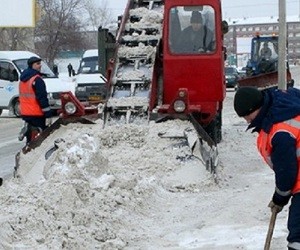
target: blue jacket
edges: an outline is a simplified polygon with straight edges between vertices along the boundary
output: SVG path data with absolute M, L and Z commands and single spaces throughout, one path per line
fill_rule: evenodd
M 252 132 L 259 132 L 261 128 L 267 133 L 269 132 L 273 124 L 285 121 L 295 117 L 295 116 L 300 115 L 300 90 L 295 88 L 289 88 L 285 93 L 280 90 L 276 88 L 273 88 L 262 91 L 264 98 L 264 102 L 260 112 L 257 116 L 248 127 L 247 129 L 254 128 Z
M 248 129 L 253 129 L 252 132 L 259 132 L 261 129 L 268 134 L 273 124 L 279 123 L 293 118 L 300 115 L 300 90 L 295 88 L 290 88 L 285 92 L 282 91 L 275 88 L 273 88 L 262 91 L 264 98 L 263 106 L 258 114 L 248 127 Z M 290 136 L 290 134 L 285 132 L 277 132 L 272 140 L 272 145 L 276 145 L 276 150 L 272 151 L 271 158 L 274 167 L 276 186 L 282 191 L 286 191 L 291 190 L 295 182 L 298 171 L 298 165 L 296 153 L 296 139 Z M 283 205 L 287 204 L 289 197 L 280 196 L 275 192 L 272 200 L 279 205 Z

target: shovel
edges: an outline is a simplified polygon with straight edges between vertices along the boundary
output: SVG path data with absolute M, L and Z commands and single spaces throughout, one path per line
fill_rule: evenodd
M 276 219 L 277 215 L 278 212 L 274 209 L 272 212 L 272 213 L 270 221 L 267 235 L 264 247 L 264 250 L 269 250 L 270 248 L 271 241 L 274 229 Z

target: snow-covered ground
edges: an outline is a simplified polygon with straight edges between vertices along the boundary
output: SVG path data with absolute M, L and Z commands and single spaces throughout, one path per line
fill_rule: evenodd
M 158 137 L 159 132 L 176 133 L 189 124 L 170 122 L 156 124 L 152 123 L 141 125 L 111 125 L 103 129 L 101 120 L 95 125 L 76 124 L 64 126 L 50 137 L 37 149 L 21 160 L 21 166 L 33 164 L 39 167 L 29 174 L 27 168 L 21 171 L 25 180 L 15 179 L 5 182 L 0 191 L 2 207 L 0 214 L 1 225 L 0 234 L 0 249 L 145 249 L 154 250 L 161 249 L 180 250 L 184 249 L 225 250 L 241 249 L 258 250 L 263 248 L 271 214 L 267 205 L 274 191 L 274 177 L 272 172 L 263 162 L 257 152 L 255 144 L 256 135 L 245 131 L 247 123 L 235 114 L 232 106 L 234 91 L 227 92 L 223 113 L 223 140 L 218 146 L 220 161 L 217 171 L 217 182 L 205 169 L 204 165 L 196 157 L 191 157 L 188 147 L 180 141 Z M 286 231 L 287 207 L 278 216 L 272 242 L 271 249 L 276 250 L 286 249 Z M 57 137 L 65 140 L 46 162 L 43 153 L 50 148 Z
M 76 73 L 79 67 L 80 61 L 81 58 L 79 58 L 73 57 L 75 58 L 70 58 L 66 59 L 62 58 L 55 59 L 54 63 L 58 66 L 58 70 L 59 74 L 63 73 L 68 72 L 67 67 L 70 62 L 74 69 Z

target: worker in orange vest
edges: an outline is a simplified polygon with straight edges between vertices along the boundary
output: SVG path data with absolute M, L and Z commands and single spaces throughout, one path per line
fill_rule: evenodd
M 27 143 L 31 141 L 37 135 L 46 128 L 46 118 L 52 117 L 52 112 L 49 105 L 49 101 L 47 96 L 47 92 L 45 83 L 41 76 L 41 58 L 33 56 L 27 60 L 28 68 L 23 71 L 20 77 L 19 91 L 20 111 L 22 118 L 25 122 L 26 125 L 22 131 L 27 140 Z
M 253 129 L 252 132 L 258 132 L 257 145 L 258 149 L 266 163 L 272 168 L 275 174 L 275 191 L 269 206 L 274 213 L 279 213 L 283 208 L 291 200 L 289 212 L 288 225 L 289 234 L 287 238 L 289 250 L 300 250 L 300 90 L 293 88 L 289 88 L 286 92 L 276 88 L 272 88 L 261 91 L 253 87 L 240 87 L 236 93 L 234 99 L 234 108 L 237 114 L 245 119 L 249 124 L 248 129 Z

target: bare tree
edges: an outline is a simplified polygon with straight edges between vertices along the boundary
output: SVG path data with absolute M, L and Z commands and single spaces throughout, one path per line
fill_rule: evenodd
M 85 0 L 84 3 L 84 8 L 87 14 L 85 20 L 87 30 L 88 29 L 96 31 L 98 30 L 99 26 L 106 26 L 113 21 L 112 19 L 112 15 L 111 11 L 108 7 L 107 0 L 103 1 L 101 7 L 100 7 L 96 5 L 95 4 L 94 0 Z
M 81 0 L 39 0 L 39 3 L 42 10 L 42 16 L 35 30 L 35 43 L 36 51 L 51 65 L 53 65 L 54 59 L 61 50 L 77 50 L 84 47 L 84 40 L 81 31 L 83 28 L 82 22 L 80 19 L 83 8 Z
M 30 50 L 34 47 L 33 42 L 33 28 L 0 28 L 0 50 Z
M 0 28 L 0 50 L 33 50 L 48 62 L 52 66 L 59 52 L 68 50 L 73 51 L 83 50 L 97 47 L 97 31 L 99 26 L 104 26 L 111 22 L 111 12 L 107 6 L 107 0 L 99 7 L 91 0 L 37 0 L 38 5 L 41 12 L 41 16 L 37 23 L 35 28 Z

